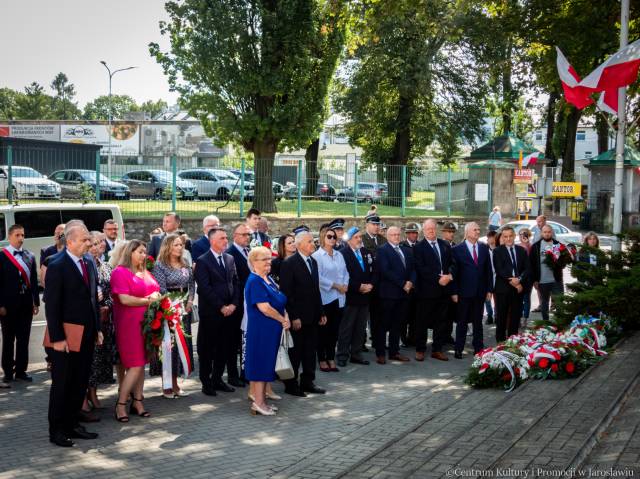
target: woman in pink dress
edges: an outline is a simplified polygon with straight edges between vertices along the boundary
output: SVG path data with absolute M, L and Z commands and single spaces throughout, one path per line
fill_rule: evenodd
M 122 255 L 119 266 L 113 270 L 111 277 L 111 292 L 113 300 L 113 315 L 115 330 L 116 342 L 122 364 L 126 371 L 125 376 L 120 386 L 119 398 L 116 405 L 115 416 L 119 422 L 128 422 L 129 418 L 126 413 L 127 402 L 131 394 L 132 401 L 129 413 L 144 417 L 151 416 L 145 409 L 143 404 L 144 368 L 148 362 L 142 334 L 141 324 L 147 307 L 160 296 L 158 283 L 146 269 L 146 244 L 138 240 L 132 240 L 125 249 Z

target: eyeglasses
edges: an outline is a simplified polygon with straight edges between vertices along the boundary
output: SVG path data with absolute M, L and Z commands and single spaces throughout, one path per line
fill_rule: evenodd
M 326 239 L 336 239 L 336 235 L 331 234 L 327 234 L 326 237 Z
M 239 233 L 240 236 L 249 236 L 252 234 L 248 233 Z

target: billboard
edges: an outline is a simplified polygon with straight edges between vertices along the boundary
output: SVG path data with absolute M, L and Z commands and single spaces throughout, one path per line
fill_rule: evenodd
M 60 141 L 60 125 L 36 124 L 15 124 L 13 125 L 0 125 L 0 136 L 7 137 L 23 138 L 28 139 L 54 141 Z
M 102 146 L 101 155 L 108 155 L 109 135 L 109 125 L 87 124 L 77 124 L 75 125 L 62 125 L 60 133 L 60 141 L 64 142 L 84 144 L 93 144 Z M 131 123 L 127 124 L 121 123 L 111 125 L 111 154 L 114 156 L 137 156 L 139 153 L 139 125 Z

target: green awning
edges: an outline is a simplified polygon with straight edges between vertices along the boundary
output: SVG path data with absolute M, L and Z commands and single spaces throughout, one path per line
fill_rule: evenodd
M 472 151 L 466 161 L 473 162 L 487 160 L 498 160 L 518 162 L 521 150 L 523 154 L 523 157 L 539 150 L 527 143 L 509 133 L 496 137 L 489 142 Z M 543 156 L 538 158 L 538 163 L 546 161 Z
M 593 158 L 591 158 L 585 166 L 587 167 L 608 166 L 613 166 L 615 163 L 615 149 L 611 149 Z M 640 166 L 640 152 L 631 146 L 627 145 L 625 148 L 624 157 L 624 165 L 634 167 Z
M 485 160 L 479 161 L 473 163 L 468 166 L 468 168 L 473 169 L 510 169 L 512 170 L 517 168 L 517 164 L 505 161 L 495 160 Z

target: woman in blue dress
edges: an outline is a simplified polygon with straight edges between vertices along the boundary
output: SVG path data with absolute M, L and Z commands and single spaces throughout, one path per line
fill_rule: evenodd
M 245 288 L 245 297 L 247 317 L 245 376 L 251 383 L 251 388 L 254 392 L 254 401 L 251 406 L 251 414 L 275 415 L 275 410 L 266 403 L 265 396 L 266 385 L 276 379 L 275 366 L 282 330 L 290 328 L 290 322 L 285 310 L 286 298 L 279 290 L 276 284 L 269 277 L 271 266 L 271 251 L 265 247 L 256 247 L 250 251 L 248 259 L 252 272 L 247 280 Z

